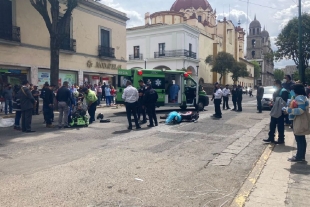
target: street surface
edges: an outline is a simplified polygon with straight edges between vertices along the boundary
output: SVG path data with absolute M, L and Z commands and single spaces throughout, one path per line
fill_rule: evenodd
M 124 106 L 117 109 L 108 108 L 98 109 L 96 113 L 103 112 L 106 118 L 112 119 L 110 123 L 100 123 L 96 122 L 87 128 L 77 128 L 65 130 L 49 129 L 44 128 L 42 115 L 34 117 L 33 129 L 38 133 L 29 134 L 21 133 L 8 128 L 0 128 L 0 206 L 13 206 L 34 207 L 38 206 L 107 207 L 121 206 L 126 207 L 140 206 L 149 207 L 175 207 L 229 206 L 248 175 L 266 147 L 261 140 L 266 138 L 269 120 L 269 112 L 256 113 L 256 97 L 250 98 L 244 95 L 243 112 L 239 113 L 228 110 L 223 111 L 223 119 L 215 120 L 210 117 L 214 112 L 213 104 L 207 107 L 208 111 L 201 112 L 198 123 L 182 123 L 178 125 L 168 126 L 161 122 L 158 127 L 149 129 L 143 124 L 141 130 L 127 131 L 127 122 Z M 175 108 L 158 108 L 158 116 L 168 113 Z

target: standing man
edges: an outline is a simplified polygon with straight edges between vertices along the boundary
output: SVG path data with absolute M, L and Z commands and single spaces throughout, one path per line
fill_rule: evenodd
M 33 88 L 34 88 L 31 92 L 36 102 L 36 103 L 33 110 L 33 115 L 39 115 L 39 98 L 40 92 L 38 90 L 38 86 L 34 86 Z
M 291 80 L 291 76 L 289 75 L 285 75 L 284 78 L 284 80 L 282 84 L 282 88 L 286 89 L 288 92 L 288 93 L 290 92 L 292 87 L 295 83 Z M 288 114 L 285 114 L 284 117 L 285 125 L 288 126 L 291 124 L 291 120 L 290 122 Z
M 31 93 L 30 89 L 29 88 L 29 82 L 26 80 L 22 82 L 22 86 L 20 91 L 18 92 L 18 96 L 20 99 L 21 108 L 22 114 L 22 131 L 27 133 L 31 133 L 36 131 L 31 130 L 32 115 L 32 111 L 35 103 L 35 100 Z
M 48 128 L 52 128 L 54 127 L 52 124 L 52 120 L 54 101 L 53 102 L 54 98 L 53 91 L 49 88 L 49 84 L 45 82 L 44 87 L 41 92 L 41 96 L 40 96 L 43 100 L 43 114 L 47 129 Z
M 97 106 L 97 99 L 98 99 L 94 91 L 91 90 L 87 88 L 84 88 L 83 91 L 85 94 L 85 96 L 84 97 L 88 106 L 88 112 L 90 117 L 89 124 L 92 124 L 95 120 L 95 114 Z
M 283 111 L 281 116 L 277 118 L 273 117 L 271 117 L 270 124 L 270 130 L 268 135 L 268 139 L 263 139 L 264 142 L 269 142 L 279 144 L 284 144 L 285 137 L 284 132 L 284 116 Z M 289 95 L 288 91 L 286 89 L 282 90 L 281 82 L 280 80 L 276 80 L 274 84 L 276 89 L 276 90 L 273 94 L 273 100 L 275 101 L 277 97 L 281 97 L 285 102 L 287 102 Z M 278 140 L 279 141 L 275 142 L 275 131 L 277 127 L 278 129 Z
M 264 93 L 264 88 L 263 88 L 261 83 L 258 84 L 257 95 L 257 108 L 258 112 L 256 113 L 262 113 L 262 105 L 261 101 Z
M 105 81 L 101 87 L 102 89 L 102 93 L 101 102 L 103 98 L 104 102 L 105 100 L 105 92 L 106 84 Z
M 232 100 L 234 107 L 231 111 L 236 111 L 237 109 L 237 87 L 234 83 L 233 88 L 233 90 L 231 92 L 232 96 Z
M 156 113 L 156 103 L 158 99 L 158 95 L 156 91 L 152 88 L 151 83 L 147 83 L 147 90 L 145 91 L 145 95 L 143 101 L 143 109 L 145 106 L 149 117 L 149 122 L 151 123 L 147 126 L 150 127 L 154 127 L 154 123 L 155 121 L 155 126 L 158 126 L 158 123 Z
M 134 116 L 134 120 L 136 125 L 136 129 L 140 129 L 141 128 L 138 122 L 136 111 L 137 107 L 137 102 L 139 98 L 138 90 L 132 86 L 132 82 L 128 80 L 126 84 L 126 89 L 124 89 L 124 91 L 122 95 L 122 99 L 125 101 L 127 117 L 129 126 L 128 125 L 128 130 L 132 130 L 131 114 L 132 115 Z
M 10 114 L 12 114 L 13 98 L 13 92 L 12 85 L 10 84 L 8 84 L 6 88 L 3 92 L 3 96 L 5 100 L 5 113 L 7 116 L 9 110 Z M 9 109 L 8 111 L 8 107 Z
M 229 97 L 231 93 L 230 92 L 229 86 L 228 84 L 225 86 L 227 87 L 222 90 L 223 94 L 223 110 L 225 110 L 225 105 L 228 111 L 229 108 L 230 110 L 229 104 L 228 106 Z
M 62 122 L 64 119 L 64 128 L 70 128 L 69 124 L 68 123 L 68 119 L 69 107 L 71 104 L 71 94 L 69 88 L 68 82 L 66 80 L 64 83 L 63 81 L 63 85 L 57 92 L 56 99 L 58 102 L 59 117 L 58 124 L 59 129 L 62 128 Z
M 143 102 L 144 97 L 146 90 L 146 86 L 143 81 L 142 79 L 138 81 L 140 82 L 139 83 L 140 87 L 138 91 L 139 93 L 138 106 L 137 117 L 138 115 L 138 120 L 140 120 L 141 114 L 141 112 L 143 117 L 142 124 L 143 124 L 147 122 L 146 115 L 146 111 L 144 110 L 146 110 L 143 106 L 144 103 Z
M 214 101 L 215 113 L 213 116 L 215 118 L 222 118 L 221 108 L 220 104 L 221 105 L 222 94 L 223 95 L 221 88 L 220 90 L 220 86 L 217 81 L 215 84 L 215 87 L 213 97 L 211 101 Z
M 238 107 L 237 111 L 240 112 L 242 112 L 242 100 L 243 98 L 242 97 L 243 93 L 241 85 L 238 85 L 237 92 L 237 103 Z

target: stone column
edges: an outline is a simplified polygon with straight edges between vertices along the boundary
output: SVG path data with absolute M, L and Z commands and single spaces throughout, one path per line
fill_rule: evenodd
M 30 78 L 29 82 L 35 85 L 39 84 L 38 83 L 38 67 L 36 66 L 31 66 L 30 71 Z
M 79 86 L 83 85 L 84 81 L 84 76 L 83 78 L 84 74 L 83 76 L 83 71 L 81 68 L 78 73 L 78 82 Z

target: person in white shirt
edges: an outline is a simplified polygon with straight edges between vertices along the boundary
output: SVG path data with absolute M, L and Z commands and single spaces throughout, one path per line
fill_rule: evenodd
M 229 86 L 228 84 L 225 86 L 227 87 L 222 90 L 223 94 L 223 110 L 225 110 L 225 105 L 228 111 L 229 108 L 230 110 L 229 104 L 228 106 L 229 97 L 231 93 L 230 92 Z
M 221 105 L 221 101 L 223 94 L 222 89 L 221 91 L 220 86 L 216 81 L 215 86 L 213 97 L 211 101 L 213 100 L 214 101 L 215 113 L 213 116 L 215 118 L 222 118 Z
M 134 87 L 132 86 L 132 82 L 128 80 L 126 84 L 126 86 L 127 86 L 122 95 L 122 98 L 125 102 L 127 116 L 128 122 L 129 125 L 128 130 L 132 130 L 131 114 L 132 115 L 134 116 L 134 120 L 136 125 L 136 129 L 141 129 L 141 128 L 138 122 L 137 115 L 137 107 L 139 96 L 138 90 Z

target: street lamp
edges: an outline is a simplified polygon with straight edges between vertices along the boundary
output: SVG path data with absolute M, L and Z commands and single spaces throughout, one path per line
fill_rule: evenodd
M 145 68 L 146 70 L 146 65 L 147 59 L 144 59 L 145 64 Z

